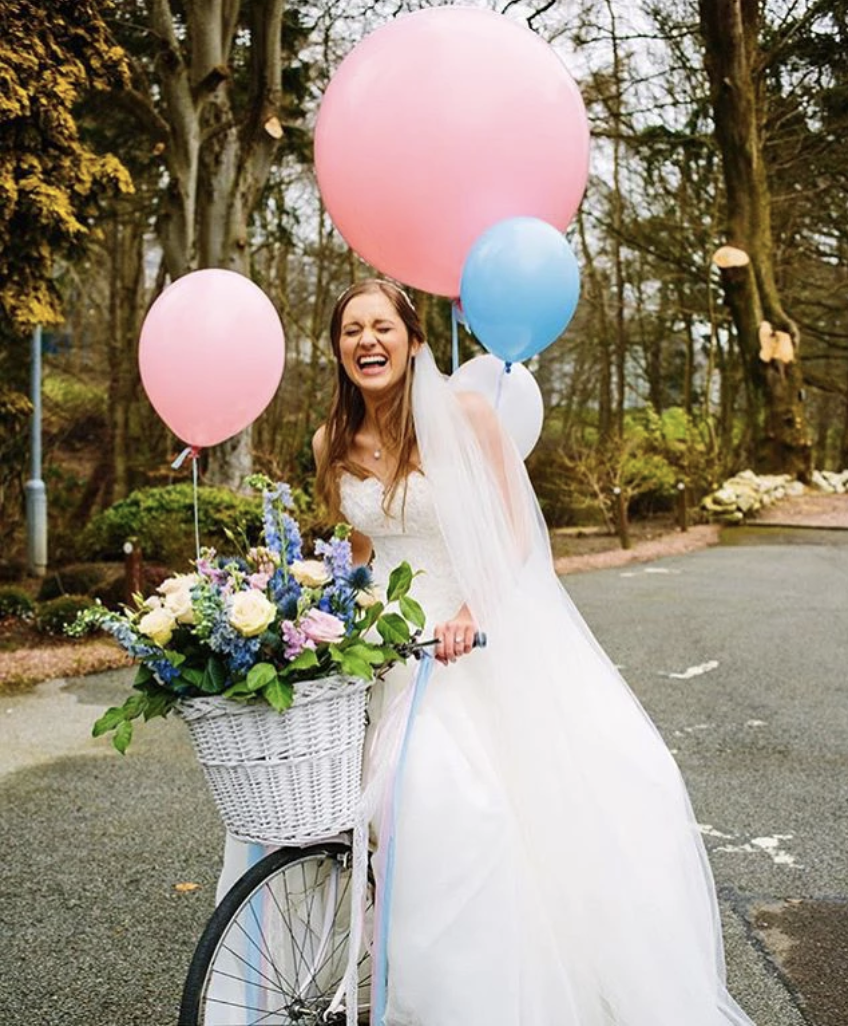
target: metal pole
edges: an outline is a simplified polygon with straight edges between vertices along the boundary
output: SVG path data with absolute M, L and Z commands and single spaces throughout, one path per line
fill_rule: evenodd
M 678 498 L 678 525 L 681 531 L 686 532 L 688 529 L 688 501 L 686 483 L 680 480 L 677 484 Z
M 27 530 L 27 556 L 29 573 L 35 576 L 44 576 L 47 565 L 47 510 L 46 491 L 42 476 L 42 403 L 41 399 L 42 359 L 42 330 L 40 325 L 34 328 L 32 338 L 31 365 L 31 399 L 33 406 L 31 426 L 31 476 L 25 485 Z

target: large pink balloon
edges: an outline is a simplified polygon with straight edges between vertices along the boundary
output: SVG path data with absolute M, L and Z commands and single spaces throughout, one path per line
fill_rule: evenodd
M 457 7 L 438 7 L 399 17 L 370 34 L 347 56 L 331 80 L 320 109 L 315 132 L 315 162 L 319 186 L 330 216 L 349 245 L 373 266 L 403 282 L 442 295 L 458 297 L 462 265 L 474 240 L 487 228 L 500 220 L 521 215 L 536 217 L 564 230 L 582 199 L 588 172 L 589 133 L 585 109 L 576 85 L 553 49 L 533 32 L 492 11 Z
M 272 398 L 280 382 L 285 359 L 284 334 L 276 309 L 262 290 L 242 274 L 222 269 L 208 269 L 191 272 L 167 286 L 151 307 L 140 332 L 139 359 L 142 384 L 156 411 L 178 438 L 199 448 L 214 445 L 240 432 L 261 414 Z

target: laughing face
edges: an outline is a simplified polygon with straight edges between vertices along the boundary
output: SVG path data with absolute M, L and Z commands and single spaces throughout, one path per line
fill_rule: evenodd
M 410 356 L 410 339 L 408 330 L 388 296 L 380 290 L 373 290 L 354 296 L 345 306 L 342 316 L 339 346 L 341 363 L 349 379 L 365 394 L 384 394 L 398 385 L 403 380 Z

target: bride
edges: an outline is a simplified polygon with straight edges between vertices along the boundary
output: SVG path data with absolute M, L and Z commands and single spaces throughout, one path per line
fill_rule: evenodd
M 400 797 L 388 953 L 388 1026 L 742 1026 L 751 1022 L 726 991 L 719 917 L 711 873 L 680 772 L 658 733 L 575 609 L 553 572 L 547 532 L 523 464 L 483 398 L 451 391 L 433 361 L 415 310 L 403 290 L 388 281 L 372 279 L 354 284 L 338 299 L 330 325 L 338 377 L 330 414 L 314 438 L 318 491 L 332 514 L 350 522 L 355 562 L 372 562 L 377 581 L 403 558 L 420 571 L 413 593 L 428 614 L 428 631 L 439 639 L 436 668 L 414 723 Z M 396 746 L 392 716 L 377 717 L 372 747 L 372 773 Z M 383 709 L 406 684 L 400 667 L 387 678 Z M 478 629 L 489 637 L 485 650 L 471 650 Z

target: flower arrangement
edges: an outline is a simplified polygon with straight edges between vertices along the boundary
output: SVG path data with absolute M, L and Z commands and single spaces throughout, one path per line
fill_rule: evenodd
M 93 726 L 95 737 L 114 730 L 113 745 L 123 754 L 132 740 L 133 719 L 167 715 L 179 700 L 214 694 L 241 702 L 264 701 L 281 713 L 292 704 L 295 683 L 336 674 L 370 680 L 386 666 L 405 657 L 402 647 L 425 622 L 422 608 L 408 593 L 415 574 L 406 562 L 393 569 L 382 600 L 366 566 L 351 566 L 350 526 L 338 524 L 330 540 L 315 542 L 315 558 L 303 559 L 300 527 L 290 512 L 294 507 L 290 487 L 253 474 L 247 483 L 263 492 L 263 542 L 234 558 L 220 557 L 212 549 L 202 550 L 192 572 L 171 576 L 150 597 L 135 596 L 135 606 L 116 613 L 98 605 L 81 613 L 67 632 L 77 636 L 97 628 L 110 632 L 139 663 L 132 694 L 121 706 L 108 709 Z

